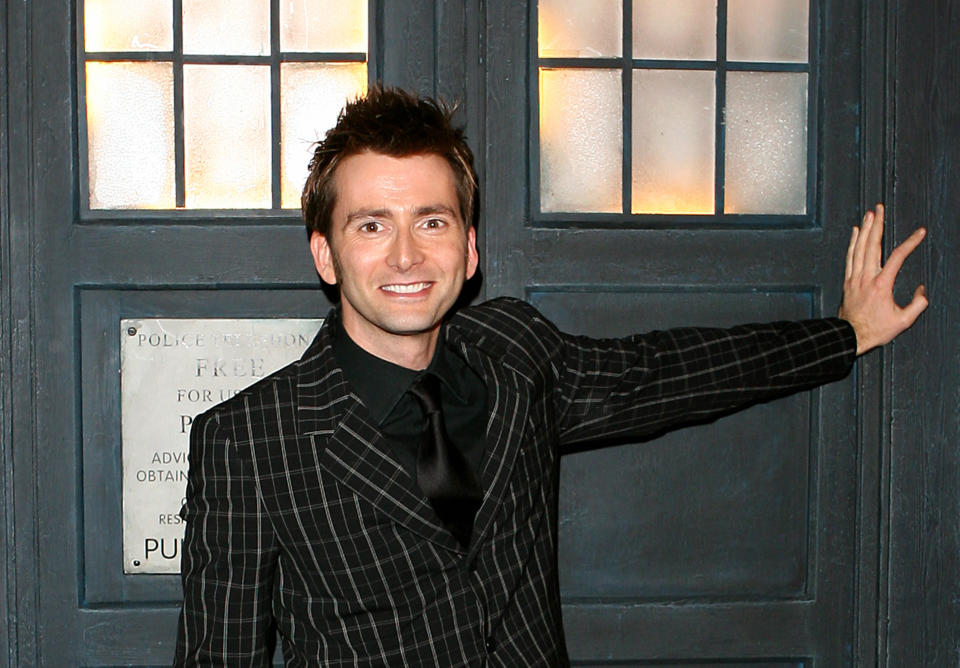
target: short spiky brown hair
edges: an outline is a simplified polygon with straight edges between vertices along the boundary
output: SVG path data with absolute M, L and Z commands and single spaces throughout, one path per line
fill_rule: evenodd
M 329 239 L 331 219 L 336 197 L 335 171 L 341 161 L 350 156 L 368 151 L 396 157 L 435 154 L 445 159 L 453 171 L 460 211 L 466 227 L 472 226 L 477 194 L 477 182 L 472 153 L 465 140 L 463 129 L 452 124 L 454 109 L 441 100 L 416 96 L 401 89 L 373 85 L 366 95 L 348 102 L 340 113 L 336 124 L 317 145 L 309 165 L 309 173 L 301 197 L 302 213 L 308 236 L 318 231 Z

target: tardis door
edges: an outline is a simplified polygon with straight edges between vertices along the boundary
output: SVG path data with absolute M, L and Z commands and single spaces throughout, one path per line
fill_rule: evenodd
M 580 45 L 561 16 L 542 17 L 530 4 L 493 0 L 485 3 L 484 209 L 487 292 L 523 296 L 567 331 L 605 337 L 686 324 L 717 325 L 835 315 L 839 302 L 846 241 L 863 208 L 881 198 L 879 136 L 873 124 L 884 100 L 865 86 L 883 66 L 882 54 L 855 49 L 874 16 L 856 3 L 815 0 L 809 3 L 807 66 L 781 68 L 787 78 L 805 72 L 808 99 L 805 200 L 766 215 L 732 199 L 743 181 L 770 176 L 731 156 L 746 124 L 765 122 L 734 109 L 743 73 L 733 61 L 735 14 L 745 4 L 720 1 L 715 53 L 681 57 L 639 53 L 647 44 L 631 38 L 631 12 L 649 11 L 652 3 L 598 3 L 581 21 L 621 6 L 624 37 L 597 38 L 598 26 Z M 566 631 L 571 658 L 579 665 L 847 665 L 874 652 L 873 586 L 869 579 L 875 547 L 876 490 L 862 487 L 878 456 L 873 426 L 858 434 L 858 413 L 877 418 L 870 394 L 858 403 L 857 373 L 873 374 L 875 361 L 867 360 L 846 380 L 643 443 L 569 454 L 561 463 L 559 562 Z M 666 169 L 696 147 L 679 140 L 664 161 L 656 130 L 643 135 L 647 109 L 671 116 L 685 112 L 649 95 L 648 79 L 697 70 L 708 77 L 707 105 L 728 106 L 702 134 L 711 154 L 714 189 L 703 202 L 640 203 L 644 149 Z M 608 175 L 596 154 L 620 156 L 630 150 Z M 575 154 L 563 174 L 550 173 L 565 151 Z M 540 2 L 540 11 L 563 12 L 563 2 Z M 777 73 L 774 65 L 741 68 Z M 613 202 L 596 193 L 613 191 Z
M 181 593 L 177 575 L 128 573 L 124 569 L 122 534 L 120 324 L 123 318 L 322 318 L 330 305 L 318 285 L 298 211 L 94 211 L 87 198 L 81 47 L 82 2 L 45 0 L 39 2 L 3 4 L 0 51 L 3 55 L 2 195 L 3 249 L 3 453 L 3 539 L 7 568 L 0 570 L 6 624 L 0 625 L 0 648 L 10 650 L 10 666 L 170 665 Z M 431 94 L 465 98 L 477 54 L 475 31 L 468 35 L 462 2 L 369 2 L 370 77 Z M 267 60 L 243 56 L 227 61 L 273 67 Z M 177 0 L 166 5 L 178 8 L 191 4 Z M 263 2 L 275 12 L 280 3 Z
M 562 469 L 560 562 L 569 650 L 578 665 L 940 665 L 956 663 L 956 471 L 956 424 L 937 407 L 956 405 L 955 336 L 930 337 L 922 325 L 882 365 L 879 354 L 860 361 L 853 377 L 820 390 L 649 442 L 566 456 Z M 170 220 L 158 215 L 96 220 L 82 216 L 81 94 L 76 81 L 78 4 L 65 0 L 2 4 L 0 89 L 0 435 L 2 460 L 0 606 L 0 649 L 10 665 L 165 665 L 171 659 L 179 591 L 174 576 L 124 575 L 121 555 L 120 426 L 117 325 L 121 317 L 316 317 L 326 310 L 295 218 L 241 213 Z M 526 296 L 567 330 L 609 335 L 682 323 L 724 324 L 738 321 L 831 314 L 839 298 L 839 264 L 848 227 L 867 204 L 886 196 L 906 229 L 921 221 L 946 240 L 930 263 L 942 296 L 955 286 L 956 226 L 945 218 L 957 192 L 949 179 L 925 180 L 926 173 L 950 174 L 955 154 L 956 14 L 947 3 L 811 1 L 810 158 L 809 206 L 799 219 L 752 222 L 541 211 L 536 8 L 507 0 L 372 2 L 372 70 L 388 82 L 461 99 L 484 185 L 481 225 L 484 293 Z M 956 305 L 937 316 L 937 331 L 956 322 Z M 929 423 L 943 437 L 925 442 L 915 430 Z M 895 83 L 919 94 L 897 106 Z M 921 274 L 914 259 L 905 269 L 914 284 Z M 943 403 L 923 403 L 924 394 L 939 395 Z M 899 174 L 901 196 L 890 187 Z M 923 345 L 922 364 L 911 352 Z

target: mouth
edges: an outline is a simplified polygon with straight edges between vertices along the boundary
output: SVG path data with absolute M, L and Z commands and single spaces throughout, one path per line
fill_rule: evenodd
M 383 285 L 380 289 L 386 292 L 397 294 L 406 295 L 415 294 L 424 291 L 432 285 L 432 282 L 416 282 L 418 283 L 395 284 Z

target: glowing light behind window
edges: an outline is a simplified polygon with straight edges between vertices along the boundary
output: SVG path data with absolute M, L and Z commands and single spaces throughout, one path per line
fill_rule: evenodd
M 366 91 L 367 69 L 364 63 L 288 63 L 281 66 L 282 103 L 281 122 L 282 152 L 282 208 L 299 208 L 301 191 L 308 172 L 308 163 L 313 154 L 314 144 L 317 140 L 322 139 L 327 128 L 332 127 L 345 100 L 354 98 Z
M 134 2 L 127 0 L 87 0 L 84 4 L 84 48 L 89 52 L 132 51 L 170 51 L 173 47 L 172 0 L 138 0 Z
M 618 212 L 622 210 L 621 162 L 622 146 L 622 97 L 621 74 L 619 70 L 571 69 L 541 69 L 540 74 L 540 164 L 541 206 L 543 211 L 586 211 Z
M 679 59 L 712 60 L 716 57 L 716 0 L 672 0 L 668 3 L 661 0 L 634 0 L 632 34 L 634 59 Z
M 212 65 L 185 65 L 184 70 L 184 119 L 186 175 L 186 207 L 191 208 L 270 208 L 271 200 L 270 121 L 270 70 L 268 66 Z
M 86 66 L 86 87 L 90 198 L 90 208 L 171 208 L 175 206 L 174 139 L 172 68 L 170 63 L 137 62 L 88 62 Z
M 807 73 L 730 72 L 727 78 L 727 113 L 726 190 L 725 213 L 739 213 L 801 214 L 806 212 L 807 136 Z
M 718 0 L 631 0 L 629 34 L 622 35 L 624 8 L 619 0 L 538 0 L 540 210 L 545 213 L 609 213 L 697 215 L 736 214 L 802 215 L 806 213 L 808 170 L 809 0 L 726 0 L 725 22 L 719 25 Z M 619 81 L 629 95 L 630 116 L 624 128 L 622 100 L 614 90 Z M 630 182 L 618 188 L 616 182 L 625 178 L 623 141 L 629 141 Z M 629 186 L 629 211 L 623 209 L 621 191 Z M 718 45 L 718 29 L 724 33 L 725 45 Z M 717 109 L 718 89 L 722 85 L 720 98 L 725 108 Z M 722 182 L 717 182 L 717 165 L 722 164 Z M 629 49 L 620 48 L 623 38 L 629 39 Z
M 669 70 L 633 70 L 632 173 L 632 213 L 712 214 L 714 210 L 714 180 L 715 74 L 709 71 Z
M 182 0 L 183 24 L 183 48 L 185 54 L 209 54 L 264 55 L 270 53 L 270 0 Z
M 367 30 L 367 2 L 363 0 L 280 0 L 280 38 L 281 50 L 295 52 L 366 52 L 368 43 Z
M 809 0 L 728 0 L 727 58 L 731 61 L 806 62 L 808 55 L 808 31 Z
M 181 0 L 182 53 L 174 43 L 174 2 L 170 0 L 83 0 L 84 57 L 88 205 L 90 209 L 199 208 L 296 208 L 311 152 L 310 145 L 325 134 L 346 100 L 364 92 L 367 80 L 368 0 L 279 0 L 279 22 L 271 24 L 271 0 Z M 279 68 L 271 67 L 271 39 L 280 41 Z M 344 63 L 340 57 L 322 55 L 347 53 Z
M 622 53 L 622 2 L 618 0 L 593 0 L 586 2 L 579 0 L 539 0 L 538 46 L 540 57 L 619 57 Z

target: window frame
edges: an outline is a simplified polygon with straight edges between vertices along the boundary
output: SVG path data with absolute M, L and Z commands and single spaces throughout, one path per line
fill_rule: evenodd
M 78 222 L 82 224 L 151 222 L 156 223 L 200 223 L 259 224 L 266 222 L 300 222 L 300 208 L 281 208 L 282 167 L 280 69 L 282 63 L 367 63 L 367 86 L 378 80 L 382 65 L 379 44 L 381 8 L 379 0 L 367 0 L 367 52 L 299 52 L 281 51 L 279 40 L 280 0 L 270 0 L 270 53 L 263 55 L 216 55 L 183 53 L 183 0 L 172 0 L 173 51 L 123 51 L 89 52 L 85 50 L 84 0 L 76 0 L 76 61 L 77 101 L 76 110 L 77 144 L 77 200 Z M 176 207 L 167 209 L 145 208 L 91 209 L 90 204 L 89 157 L 86 97 L 86 66 L 86 62 L 171 62 L 173 70 L 173 98 Z M 185 208 L 185 147 L 183 101 L 183 68 L 185 64 L 240 65 L 270 66 L 271 208 Z
M 820 32 L 822 0 L 810 0 L 808 14 L 808 57 L 806 63 L 757 62 L 726 61 L 727 0 L 717 0 L 716 45 L 716 61 L 633 59 L 632 18 L 633 0 L 622 0 L 622 52 L 620 57 L 582 58 L 540 58 L 538 49 L 539 1 L 531 0 L 529 8 L 528 62 L 529 120 L 528 202 L 530 227 L 548 229 L 582 228 L 589 229 L 769 229 L 800 229 L 818 227 L 819 140 Z M 638 69 L 657 69 L 711 71 L 715 73 L 714 214 L 631 213 L 632 179 L 632 115 L 633 71 Z M 619 70 L 621 74 L 622 96 L 622 127 L 621 212 L 541 212 L 540 193 L 539 71 L 541 67 Z M 807 74 L 807 124 L 806 205 L 804 214 L 766 214 L 724 213 L 726 72 L 797 72 Z

